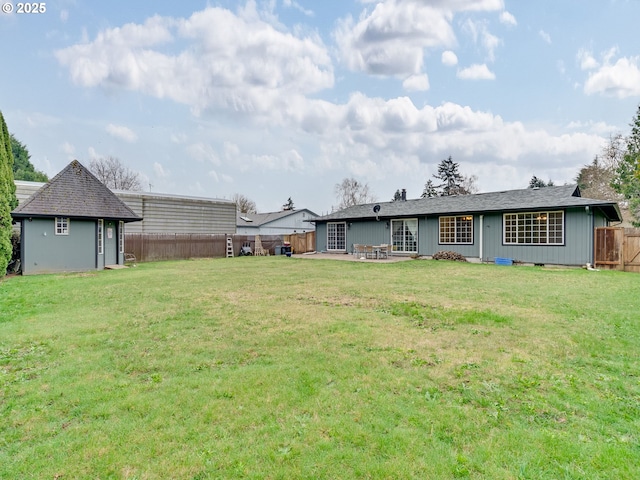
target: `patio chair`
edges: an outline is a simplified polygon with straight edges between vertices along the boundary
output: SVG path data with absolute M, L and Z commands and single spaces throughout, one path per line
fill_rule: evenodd
M 359 258 L 363 256 L 364 254 L 364 252 L 363 245 L 359 244 L 353 244 L 353 253 L 354 257 Z
M 388 258 L 389 250 L 389 245 L 387 244 L 381 244 L 378 248 L 378 258 L 383 258 L 387 259 Z
M 375 253 L 374 249 L 372 245 L 365 245 L 363 246 L 364 252 L 364 258 L 369 259 L 374 259 L 375 257 Z

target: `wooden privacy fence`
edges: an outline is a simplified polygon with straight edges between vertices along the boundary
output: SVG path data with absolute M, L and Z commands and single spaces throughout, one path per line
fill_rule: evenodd
M 134 254 L 139 262 L 166 260 L 173 260 L 195 258 L 213 258 L 226 256 L 226 241 L 227 235 L 221 234 L 154 234 L 126 233 L 125 238 L 125 252 Z M 280 252 L 280 247 L 286 242 L 282 235 L 260 235 L 263 248 L 272 255 Z M 298 240 L 299 235 L 283 236 L 290 239 L 291 243 L 295 253 L 302 253 L 315 249 L 315 236 L 312 243 L 308 240 L 309 236 L 306 233 L 304 242 Z M 247 243 L 255 250 L 255 235 L 231 235 L 232 239 L 234 254 L 238 255 L 242 246 Z
M 613 269 L 631 272 L 640 273 L 640 229 L 616 227 L 600 227 L 595 229 L 594 250 L 594 263 L 596 268 Z
M 283 237 L 284 241 L 290 243 L 294 253 L 303 253 L 315 251 L 315 231 L 311 231 L 313 232 L 308 232 L 299 234 L 285 235 Z

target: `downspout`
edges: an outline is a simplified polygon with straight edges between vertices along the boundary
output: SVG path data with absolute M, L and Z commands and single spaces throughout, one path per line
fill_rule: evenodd
M 480 218 L 479 233 L 480 233 L 479 238 L 479 251 L 480 263 L 483 263 L 483 219 L 484 215 L 480 215 L 479 218 Z
M 589 216 L 589 224 L 591 232 L 591 235 L 589 235 L 589 263 L 595 267 L 594 263 L 595 261 L 595 245 L 593 237 L 594 237 L 596 233 L 595 222 L 593 215 L 593 211 L 588 205 L 584 208 Z

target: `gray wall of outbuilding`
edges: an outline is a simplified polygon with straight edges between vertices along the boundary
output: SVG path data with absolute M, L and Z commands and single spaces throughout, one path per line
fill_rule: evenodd
M 96 220 L 71 220 L 69 226 L 69 235 L 55 235 L 55 218 L 35 218 L 31 220 L 26 219 L 22 220 L 22 244 L 21 248 L 22 256 L 21 261 L 23 275 L 60 272 L 72 272 L 93 270 L 97 269 L 96 260 L 97 247 L 96 234 Z

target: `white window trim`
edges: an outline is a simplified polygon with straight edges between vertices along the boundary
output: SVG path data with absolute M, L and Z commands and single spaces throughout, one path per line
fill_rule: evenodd
M 346 226 L 346 222 L 328 222 L 327 225 L 327 251 L 338 252 L 342 252 L 346 251 L 346 230 L 347 230 Z M 332 248 L 334 249 L 329 248 L 329 225 L 343 225 L 344 227 L 344 248 Z
M 439 217 L 438 242 L 441 245 L 472 245 L 474 242 L 474 219 L 473 215 L 445 215 Z M 458 234 L 457 227 L 457 218 L 461 218 L 471 222 L 471 237 L 470 241 L 457 241 Z M 454 229 L 453 234 L 454 241 L 442 241 L 442 223 L 443 219 L 450 219 L 450 217 L 454 219 L 453 225 Z
M 122 254 L 124 253 L 124 223 L 123 221 L 119 221 L 118 230 L 119 253 Z
M 503 245 L 509 245 L 536 246 L 565 246 L 565 212 L 562 210 L 554 210 L 552 211 L 533 211 L 510 213 L 503 214 Z M 547 226 L 546 233 L 547 235 L 545 243 L 523 242 L 521 243 L 517 241 L 519 231 L 517 222 L 516 224 L 516 241 L 510 241 L 507 237 L 507 230 L 506 221 L 508 215 L 516 215 L 516 223 L 518 220 L 518 215 L 534 215 L 541 216 L 546 215 L 547 221 Z M 548 225 L 549 214 L 556 214 L 561 213 L 561 241 L 553 243 L 549 242 L 549 223 Z
M 100 255 L 104 254 L 104 220 L 99 218 L 98 223 L 98 254 Z
M 65 235 L 69 235 L 70 227 L 70 219 L 67 217 L 55 217 L 54 223 L 54 229 L 55 235 L 59 235 L 63 236 Z M 60 231 L 58 226 L 60 220 Z
M 419 233 L 419 222 L 418 218 L 401 218 L 397 219 L 392 219 L 390 222 L 390 234 L 391 236 L 390 243 L 393 253 L 417 253 L 419 249 L 419 241 L 418 237 Z M 404 227 L 403 230 L 403 250 L 395 250 L 395 245 L 393 239 L 393 234 L 394 230 L 393 226 L 395 222 L 408 222 L 411 221 L 416 221 L 415 244 L 415 250 L 406 250 L 406 235 L 404 235 Z

